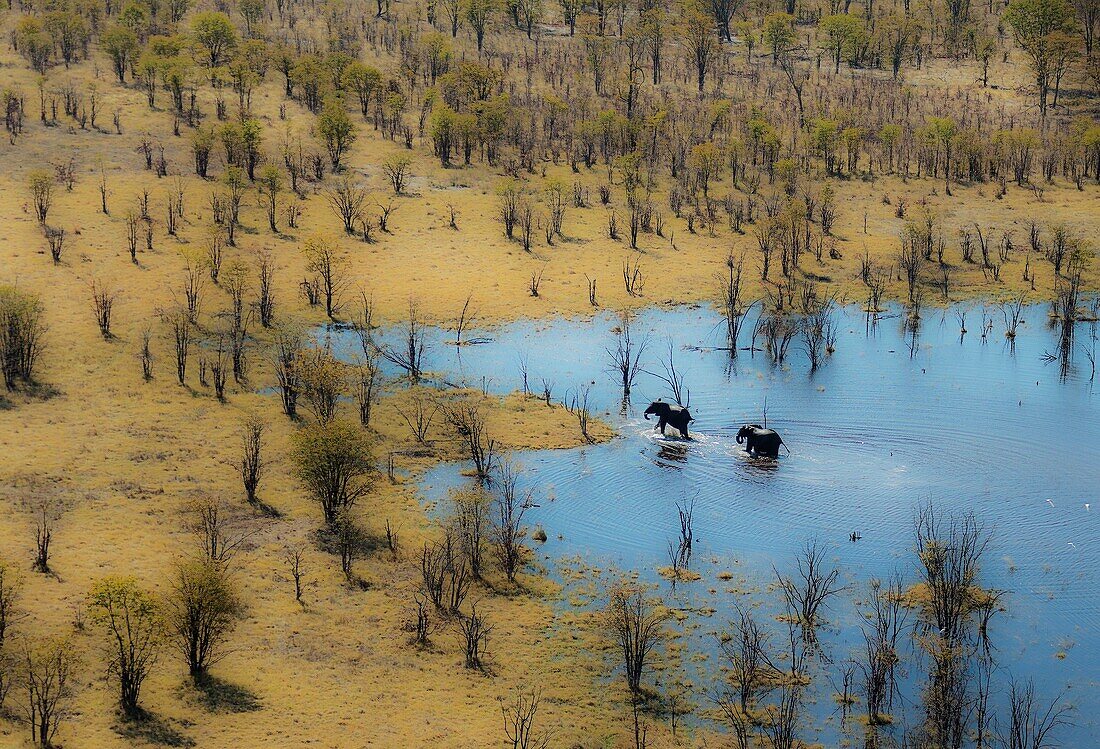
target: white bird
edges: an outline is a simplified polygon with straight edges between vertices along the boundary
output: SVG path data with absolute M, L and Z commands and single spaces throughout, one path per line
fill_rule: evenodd
M 1090 511 L 1090 503 L 1085 503 L 1084 506 L 1086 510 L 1086 511 Z
M 1076 549 L 1076 545 L 1072 542 L 1068 542 L 1068 545 L 1073 548 Z
M 1051 499 L 1047 499 L 1046 501 L 1052 508 L 1055 506 L 1052 500 Z

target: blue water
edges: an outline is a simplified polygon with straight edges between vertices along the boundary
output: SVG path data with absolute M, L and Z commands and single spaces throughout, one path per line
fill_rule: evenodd
M 716 608 L 688 636 L 701 639 L 724 626 L 736 598 L 716 576 L 723 569 L 761 589 L 774 579 L 772 568 L 789 569 L 799 548 L 811 537 L 826 543 L 852 589 L 830 605 L 829 650 L 838 662 L 859 642 L 855 604 L 872 576 L 884 577 L 897 570 L 914 581 L 913 520 L 917 506 L 931 500 L 942 513 L 973 511 L 993 534 L 983 565 L 983 584 L 1011 591 L 990 630 L 1001 669 L 994 681 L 1032 677 L 1040 694 L 1052 697 L 1068 687 L 1076 724 L 1058 735 L 1068 746 L 1092 746 L 1100 707 L 1100 636 L 1097 632 L 1100 495 L 1100 415 L 1088 353 L 1096 349 L 1096 326 L 1079 323 L 1071 365 L 1065 373 L 1044 354 L 1057 354 L 1057 334 L 1048 324 L 1046 307 L 1028 308 L 1014 345 L 1006 341 L 1000 308 L 970 308 L 964 337 L 954 311 L 927 310 L 915 339 L 895 313 L 871 325 L 856 308 L 839 310 L 837 351 L 813 372 L 799 340 L 792 344 L 786 363 L 776 367 L 763 352 L 741 351 L 733 362 L 725 351 L 720 317 L 711 308 L 650 309 L 634 321 L 634 338 L 650 337 L 643 368 L 659 373 L 670 342 L 690 392 L 693 442 L 657 439 L 640 412 L 655 397 L 671 398 L 667 386 L 652 374 L 640 373 L 627 411 L 605 350 L 615 345 L 616 315 L 518 322 L 478 334 L 486 343 L 456 348 L 445 330 L 430 330 L 426 368 L 445 380 L 503 393 L 521 389 L 519 362 L 526 358 L 532 390 L 541 390 L 541 378 L 554 381 L 554 399 L 567 401 L 581 387 L 588 387 L 597 412 L 619 431 L 612 442 L 572 450 L 524 452 L 516 456 L 541 501 L 526 518 L 545 529 L 550 540 L 538 549 L 548 563 L 580 557 L 589 565 L 638 571 L 644 579 L 659 581 L 655 569 L 668 564 L 666 546 L 677 534 L 676 501 L 694 500 L 696 548 L 692 566 L 704 579 L 661 590 L 676 604 Z M 741 423 L 759 421 L 766 401 L 768 425 L 781 433 L 793 453 L 773 464 L 747 459 L 733 438 Z M 443 464 L 422 477 L 424 500 L 441 507 L 448 491 L 464 481 L 460 465 Z M 827 689 L 819 694 L 803 737 L 833 743 L 837 730 Z M 696 675 L 702 698 L 718 671 L 707 660 Z M 337 347 L 358 345 L 345 333 L 335 333 Z M 979 335 L 984 315 L 993 322 L 987 337 Z

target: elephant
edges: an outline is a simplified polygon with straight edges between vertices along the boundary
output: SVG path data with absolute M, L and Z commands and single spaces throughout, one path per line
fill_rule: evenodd
M 659 430 L 664 436 L 666 423 L 679 430 L 682 438 L 690 439 L 688 431 L 688 423 L 694 420 L 687 408 L 677 405 L 666 403 L 659 399 L 650 404 L 643 414 L 647 422 L 651 414 L 657 415 L 658 421 L 653 430 Z
M 757 424 L 746 424 L 740 428 L 736 436 L 737 444 L 745 444 L 744 450 L 757 456 L 777 458 L 780 446 L 786 447 L 781 437 L 773 430 L 764 428 Z

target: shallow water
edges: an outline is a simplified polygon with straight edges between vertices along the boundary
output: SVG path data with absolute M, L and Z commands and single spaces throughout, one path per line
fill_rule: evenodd
M 562 451 L 531 451 L 516 456 L 542 500 L 526 519 L 545 528 L 550 540 L 538 550 L 550 561 L 578 555 L 590 564 L 638 571 L 649 580 L 667 562 L 666 545 L 678 532 L 675 502 L 694 499 L 695 566 L 704 580 L 677 586 L 677 598 L 717 609 L 693 637 L 722 628 L 734 601 L 714 575 L 724 569 L 764 586 L 772 579 L 771 566 L 788 569 L 798 548 L 811 537 L 826 543 L 854 589 L 830 608 L 832 657 L 841 660 L 858 640 L 853 600 L 868 579 L 898 570 L 913 580 L 913 521 L 916 507 L 930 499 L 941 512 L 972 510 L 994 535 L 983 564 L 985 584 L 1009 590 L 1006 614 L 995 618 L 990 632 L 1003 670 L 998 679 L 1034 677 L 1039 693 L 1051 697 L 1068 687 L 1076 725 L 1059 735 L 1066 745 L 1093 745 L 1100 708 L 1100 636 L 1096 629 L 1100 552 L 1100 415 L 1085 349 L 1095 350 L 1095 327 L 1079 324 L 1074 365 L 1063 378 L 1058 363 L 1043 360 L 1058 345 L 1043 306 L 1027 309 L 1014 346 L 1005 341 L 1000 309 L 990 306 L 993 330 L 985 339 L 972 332 L 961 337 L 954 312 L 927 311 L 914 345 L 896 313 L 869 327 L 861 311 L 839 310 L 837 351 L 814 373 L 797 341 L 783 366 L 774 367 L 765 354 L 741 351 L 732 364 L 722 345 L 721 318 L 710 308 L 647 309 L 634 320 L 635 337 L 651 336 L 644 368 L 659 372 L 670 340 L 691 394 L 693 441 L 656 438 L 640 411 L 655 397 L 671 398 L 664 383 L 651 374 L 639 374 L 629 410 L 620 414 L 621 393 L 606 365 L 617 319 L 606 313 L 589 320 L 520 321 L 485 333 L 486 343 L 458 348 L 444 343 L 449 334 L 433 329 L 426 367 L 447 380 L 505 393 L 521 388 L 519 361 L 527 359 L 532 389 L 541 390 L 541 377 L 555 382 L 554 398 L 567 401 L 578 386 L 588 386 L 596 409 L 621 435 L 609 443 Z M 733 438 L 741 423 L 760 420 L 766 399 L 768 425 L 781 433 L 792 452 L 775 463 L 747 459 Z M 422 488 L 426 501 L 436 503 L 461 481 L 460 466 L 442 465 L 425 475 Z M 834 721 L 819 720 L 812 738 L 833 742 Z M 824 720 L 834 711 L 822 692 L 811 712 Z M 967 313 L 971 330 L 981 329 L 981 307 Z M 335 333 L 337 346 L 353 345 L 342 333 Z

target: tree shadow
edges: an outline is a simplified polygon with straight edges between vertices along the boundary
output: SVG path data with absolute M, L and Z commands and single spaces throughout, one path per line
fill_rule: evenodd
M 258 696 L 244 687 L 228 682 L 209 674 L 202 674 L 193 679 L 192 684 L 199 697 L 201 703 L 209 712 L 238 713 L 257 711 L 263 707 Z
M 283 517 L 283 513 L 277 508 L 257 498 L 251 505 L 259 511 L 263 515 L 270 518 L 279 518 Z
M 172 721 L 145 710 L 141 710 L 139 714 L 134 716 L 121 715 L 116 723 L 112 726 L 114 731 L 123 738 L 130 740 L 137 740 L 152 744 L 169 747 L 195 747 L 195 741 L 175 727 Z

